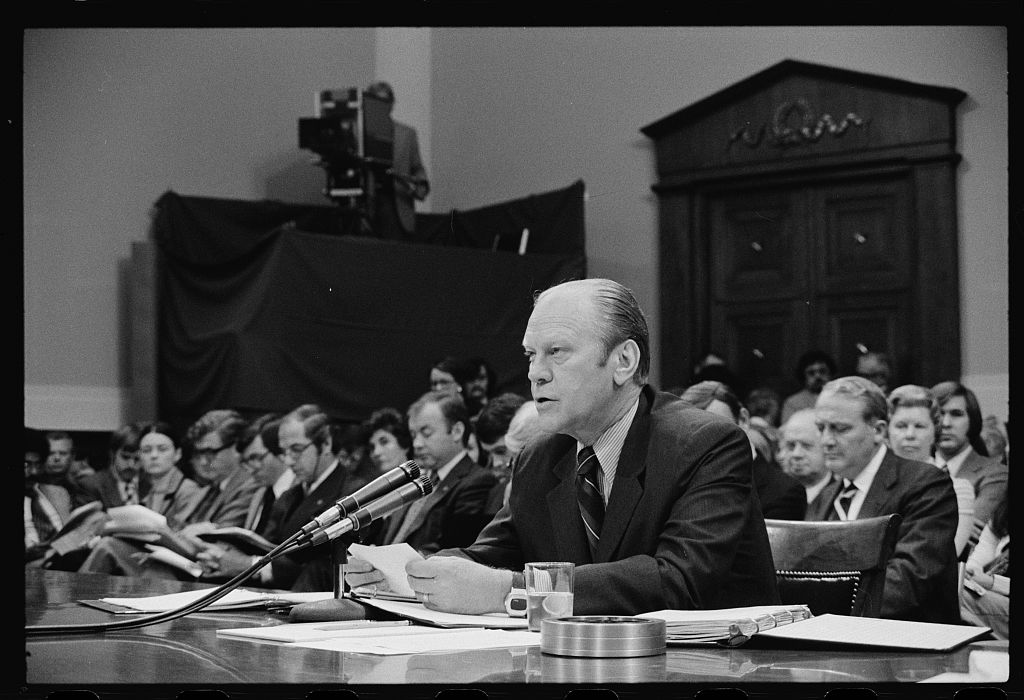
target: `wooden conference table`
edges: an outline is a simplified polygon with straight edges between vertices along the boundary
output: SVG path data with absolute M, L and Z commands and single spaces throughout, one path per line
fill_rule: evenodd
M 1012 698 L 1005 685 L 968 675 L 972 654 L 1009 654 L 1007 642 L 979 641 L 947 653 L 864 650 L 851 651 L 758 648 L 750 643 L 736 648 L 669 648 L 666 654 L 652 657 L 609 659 L 559 657 L 540 653 L 538 646 L 395 656 L 345 653 L 218 637 L 216 629 L 283 624 L 288 616 L 266 611 L 199 612 L 158 625 L 102 634 L 41 635 L 25 638 L 25 685 L 18 687 L 19 698 L 45 697 L 57 690 L 86 689 L 99 698 L 126 698 L 145 685 L 145 697 L 176 698 L 184 690 L 219 689 L 229 697 L 319 698 L 324 697 L 389 697 L 435 697 L 454 688 L 461 698 L 501 697 L 564 698 L 572 690 L 612 689 L 618 697 L 741 697 L 715 694 L 731 688 L 745 689 L 748 697 L 821 697 L 838 686 L 871 687 L 879 697 L 950 697 L 962 688 L 1000 687 Z M 29 569 L 25 571 L 25 625 L 103 622 L 122 617 L 78 604 L 81 599 L 152 596 L 204 587 L 198 584 Z M 906 685 L 933 678 L 941 684 Z

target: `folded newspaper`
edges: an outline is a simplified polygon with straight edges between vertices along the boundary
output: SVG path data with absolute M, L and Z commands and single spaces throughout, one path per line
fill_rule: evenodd
M 637 617 L 666 620 L 666 640 L 669 645 L 721 644 L 735 646 L 742 644 L 759 632 L 813 617 L 807 605 L 765 605 L 722 609 L 700 610 L 663 610 L 641 614 Z

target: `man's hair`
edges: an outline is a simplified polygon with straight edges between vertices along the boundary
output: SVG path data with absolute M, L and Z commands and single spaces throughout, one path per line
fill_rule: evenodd
M 526 401 L 525 397 L 512 392 L 506 392 L 492 399 L 485 405 L 476 419 L 474 429 L 479 442 L 489 444 L 495 442 L 506 434 L 512 419 L 516 412 Z
M 74 452 L 74 441 L 69 432 L 62 430 L 54 430 L 46 433 L 45 437 L 47 444 L 51 441 L 62 440 L 67 440 L 72 442 L 72 452 Z
M 734 422 L 738 422 L 743 405 L 733 391 L 727 386 L 721 382 L 715 381 L 702 381 L 690 386 L 681 394 L 681 398 L 699 408 L 706 410 L 715 399 L 720 400 L 728 406 L 733 417 Z
M 374 432 L 381 430 L 389 433 L 394 436 L 399 445 L 408 451 L 413 443 L 405 416 L 394 407 L 384 407 L 373 411 L 365 423 L 367 439 L 371 438 Z
M 302 425 L 304 436 L 312 442 L 320 450 L 328 439 L 333 437 L 331 427 L 331 419 L 318 404 L 308 403 L 299 406 L 282 417 L 281 423 L 295 421 Z M 337 449 L 332 444 L 332 451 Z
M 934 385 L 931 389 L 940 408 L 951 398 L 957 396 L 963 397 L 969 422 L 967 434 L 968 441 L 973 449 L 983 456 L 989 456 L 987 446 L 981 436 L 983 420 L 979 402 L 974 392 L 958 381 L 948 380 Z
M 141 435 L 138 423 L 129 423 L 118 428 L 111 433 L 109 444 L 109 451 L 112 459 L 115 454 L 122 450 L 126 450 L 132 452 L 138 452 Z
M 828 368 L 831 376 L 835 376 L 837 372 L 837 367 L 835 362 L 829 354 L 822 350 L 816 349 L 812 349 L 807 351 L 801 355 L 796 364 L 795 376 L 799 384 L 803 385 L 805 379 L 804 372 L 807 367 L 820 362 L 825 364 Z
M 890 420 L 898 408 L 926 408 L 935 429 L 935 438 L 939 435 L 941 425 L 941 413 L 939 404 L 931 390 L 923 386 L 910 384 L 897 387 L 890 392 L 887 398 Z
M 457 423 L 462 423 L 464 427 L 462 439 L 463 444 L 467 445 L 472 428 L 469 421 L 468 411 L 465 402 L 460 394 L 456 394 L 444 391 L 428 391 L 411 404 L 407 411 L 407 415 L 410 419 L 429 404 L 436 404 L 444 417 L 449 430 Z
M 434 364 L 432 368 L 445 372 L 451 375 L 460 388 L 466 383 L 473 379 L 475 379 L 478 373 L 478 366 L 469 360 L 450 356 L 446 356 Z
M 249 422 L 241 434 L 237 447 L 240 452 L 246 449 L 258 437 L 262 437 L 262 431 L 267 424 L 280 418 L 280 414 L 272 412 L 261 415 Z M 264 440 L 264 446 L 267 446 Z
M 283 418 L 280 414 L 275 414 L 274 418 L 265 422 L 260 429 L 259 434 L 266 449 L 276 456 L 281 457 L 281 452 L 278 431 Z
M 766 386 L 760 386 L 751 390 L 747 395 L 745 404 L 751 416 L 759 416 L 765 418 L 773 426 L 777 426 L 780 414 L 781 398 L 773 388 Z
M 822 389 L 821 395 L 830 394 L 845 396 L 852 399 L 860 401 L 863 405 L 862 415 L 865 421 L 869 423 L 876 420 L 888 421 L 888 406 L 885 394 L 878 385 L 868 379 L 855 375 L 850 375 L 831 380 L 826 383 Z
M 210 433 L 216 433 L 225 445 L 232 443 L 238 443 L 247 424 L 243 416 L 237 411 L 233 409 L 214 409 L 205 413 L 190 426 L 185 437 L 192 448 L 197 442 Z
M 606 362 L 616 346 L 629 339 L 635 340 L 639 348 L 640 355 L 637 369 L 633 376 L 634 383 L 641 386 L 645 384 L 650 371 L 650 342 L 647 321 L 632 292 L 620 283 L 610 279 L 593 278 L 584 280 L 573 281 L 562 284 L 586 284 L 593 289 L 592 298 L 600 321 L 598 333 L 605 351 Z M 548 292 L 561 284 L 534 295 L 535 304 Z
M 392 105 L 395 103 L 395 97 L 393 88 L 388 82 L 382 81 L 376 81 L 367 86 L 366 91 L 376 96 Z

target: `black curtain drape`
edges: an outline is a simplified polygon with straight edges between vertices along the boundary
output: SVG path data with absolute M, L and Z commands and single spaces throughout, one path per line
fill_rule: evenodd
M 383 405 L 403 409 L 427 389 L 430 365 L 446 355 L 486 357 L 497 370 L 499 388 L 530 395 L 520 341 L 532 304 L 533 293 L 563 280 L 584 277 L 582 182 L 566 189 L 470 211 L 417 216 L 417 243 L 323 233 L 331 226 L 332 208 L 181 196 L 169 191 L 158 200 L 154 231 L 159 250 L 158 397 L 161 417 L 181 429 L 209 409 L 231 407 L 251 415 L 267 411 L 287 411 L 305 402 L 317 402 L 341 420 L 359 421 Z M 502 240 L 512 240 L 517 249 L 521 228 L 530 228 L 528 254 L 507 251 Z

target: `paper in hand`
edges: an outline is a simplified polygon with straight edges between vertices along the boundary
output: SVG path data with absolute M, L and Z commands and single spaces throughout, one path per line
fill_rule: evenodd
M 415 599 L 415 594 L 409 584 L 405 570 L 405 566 L 408 561 L 424 558 L 406 542 L 383 546 L 370 546 L 354 543 L 349 546 L 349 554 L 369 562 L 384 575 L 386 585 L 390 591 Z

